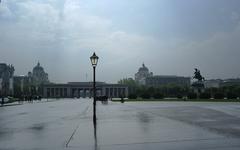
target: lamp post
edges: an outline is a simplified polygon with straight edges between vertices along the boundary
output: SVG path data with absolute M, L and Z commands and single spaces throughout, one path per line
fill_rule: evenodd
M 96 122 L 96 85 L 95 76 L 95 72 L 98 61 L 98 57 L 95 53 L 95 51 L 91 57 L 90 56 L 91 63 L 93 67 L 93 121 Z

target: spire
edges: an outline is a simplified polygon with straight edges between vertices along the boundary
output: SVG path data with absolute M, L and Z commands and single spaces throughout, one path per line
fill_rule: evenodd
M 144 61 L 142 65 L 144 68 L 145 66 Z
M 37 66 L 40 66 L 40 63 L 39 60 Z

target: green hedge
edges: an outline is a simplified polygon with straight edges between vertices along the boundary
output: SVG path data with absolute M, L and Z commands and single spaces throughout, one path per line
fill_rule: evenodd
M 131 99 L 137 99 L 137 95 L 135 94 L 129 94 L 128 98 Z
M 150 94 L 146 92 L 147 93 L 143 93 L 140 97 L 144 99 L 150 99 L 151 97 L 151 95 Z
M 224 99 L 225 95 L 222 93 L 215 93 L 214 95 L 214 99 Z
M 160 93 L 155 93 L 153 96 L 154 99 L 163 99 L 164 97 L 164 95 Z
M 237 97 L 237 94 L 229 92 L 228 94 L 227 92 L 227 99 L 237 99 L 238 95 Z
M 197 99 L 197 94 L 195 93 L 188 93 L 187 98 L 190 99 Z
M 210 99 L 211 98 L 211 94 L 209 93 L 201 93 L 199 96 L 200 99 Z

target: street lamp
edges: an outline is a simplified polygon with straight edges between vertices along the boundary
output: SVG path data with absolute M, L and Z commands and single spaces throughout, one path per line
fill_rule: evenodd
M 95 53 L 95 51 L 92 56 L 90 58 L 93 68 L 93 121 L 96 122 L 96 86 L 95 75 L 95 71 L 98 61 L 98 57 Z

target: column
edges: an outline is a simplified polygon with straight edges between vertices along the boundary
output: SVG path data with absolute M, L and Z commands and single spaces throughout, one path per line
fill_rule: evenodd
M 109 88 L 105 88 L 105 96 L 109 97 Z
M 114 96 L 116 99 L 117 95 L 117 88 L 114 88 Z
M 122 97 L 121 88 L 118 88 L 118 97 Z
M 48 94 L 48 90 L 47 89 L 49 88 L 43 87 L 43 97 L 48 97 L 47 92 Z
M 54 89 L 52 88 L 50 88 L 50 97 L 54 97 Z
M 129 92 L 128 91 L 128 87 L 125 87 L 125 97 L 128 97 Z
M 64 98 L 68 97 L 67 94 L 67 88 L 64 88 Z
M 63 88 L 60 88 L 60 97 L 63 97 Z
M 113 95 L 113 88 L 110 88 L 110 96 L 112 99 Z
M 78 90 L 78 98 L 80 98 L 80 89 L 78 88 L 77 92 Z
M 20 83 L 21 93 L 23 93 L 24 85 L 24 81 L 25 80 L 21 79 L 21 85 Z
M 59 96 L 58 95 L 58 88 L 54 88 L 55 90 L 55 97 Z
M 46 93 L 47 91 L 46 96 L 47 98 L 51 96 L 50 94 L 51 92 L 50 93 L 51 89 L 49 88 L 44 87 L 46 88 Z
M 70 98 L 71 96 L 71 92 L 70 87 L 67 87 L 66 89 L 67 93 L 66 97 Z
M 8 94 L 13 95 L 14 94 L 13 87 L 13 78 L 10 78 L 9 85 L 10 93 Z
M 75 97 L 75 88 L 71 88 L 72 97 Z
M 2 83 L 3 79 L 1 77 L 0 79 L 0 91 L 2 91 Z
M 106 88 L 104 87 L 102 87 L 101 95 L 103 96 L 107 96 L 106 93 Z
M 83 98 L 87 97 L 86 96 L 86 89 L 83 89 Z

